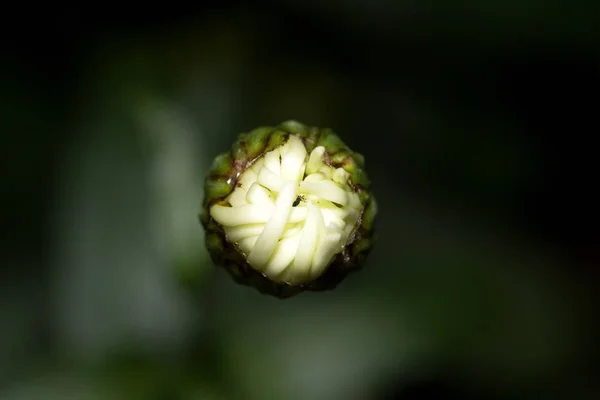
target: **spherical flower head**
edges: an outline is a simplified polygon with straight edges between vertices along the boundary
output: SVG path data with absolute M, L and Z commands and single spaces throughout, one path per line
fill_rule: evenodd
M 256 287 L 261 292 L 287 298 L 304 290 L 322 290 L 334 288 L 350 271 L 360 268 L 372 244 L 372 227 L 377 205 L 369 189 L 370 184 L 364 169 L 364 159 L 360 154 L 352 152 L 331 130 L 309 127 L 294 121 L 288 121 L 276 127 L 262 127 L 239 136 L 231 151 L 216 157 L 205 185 L 205 198 L 201 220 L 207 232 L 206 244 L 214 262 L 225 267 L 238 282 Z

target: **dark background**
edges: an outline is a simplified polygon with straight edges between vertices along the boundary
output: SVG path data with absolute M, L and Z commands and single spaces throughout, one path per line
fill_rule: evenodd
M 96 5 L 6 10 L 1 17 L 0 116 L 2 120 L 3 248 L 0 264 L 0 398 L 157 398 L 332 399 L 343 398 L 593 398 L 598 395 L 596 329 L 599 247 L 598 235 L 597 154 L 599 72 L 598 6 L 591 2 L 467 2 L 462 5 L 362 0 L 309 2 L 289 0 L 246 3 L 205 2 L 184 8 L 166 4 L 127 10 Z M 350 147 L 364 154 L 379 202 L 378 243 L 364 270 L 350 277 L 333 293 L 303 294 L 283 302 L 236 285 L 209 263 L 196 215 L 202 198 L 202 180 L 213 156 L 227 149 L 238 133 L 290 119 L 334 129 Z

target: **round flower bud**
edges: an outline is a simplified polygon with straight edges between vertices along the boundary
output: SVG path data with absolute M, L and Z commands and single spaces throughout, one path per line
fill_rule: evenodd
M 283 298 L 292 296 L 304 290 L 320 290 L 333 289 L 350 272 L 360 268 L 372 246 L 373 238 L 373 223 L 376 213 L 376 205 L 364 167 L 364 157 L 350 150 L 331 130 L 306 126 L 294 121 L 288 121 L 276 127 L 261 127 L 239 136 L 230 151 L 216 157 L 205 182 L 205 197 L 200 218 L 206 232 L 206 246 L 214 262 L 226 268 L 237 282 L 255 287 L 261 292 Z

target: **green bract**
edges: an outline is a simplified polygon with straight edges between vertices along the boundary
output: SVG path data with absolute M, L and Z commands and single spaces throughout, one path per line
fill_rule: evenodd
M 304 290 L 323 290 L 332 289 L 351 272 L 361 267 L 372 246 L 373 238 L 373 224 L 377 211 L 375 199 L 370 191 L 370 182 L 364 168 L 364 157 L 350 150 L 332 130 L 306 126 L 294 121 L 287 121 L 276 127 L 261 127 L 240 135 L 229 152 L 216 156 L 205 182 L 205 195 L 200 220 L 206 231 L 206 245 L 213 261 L 227 270 L 238 283 L 253 286 L 261 292 L 283 298 L 292 296 Z

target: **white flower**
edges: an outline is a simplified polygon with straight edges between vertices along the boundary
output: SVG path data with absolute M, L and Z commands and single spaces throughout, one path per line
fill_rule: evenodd
M 211 216 L 223 227 L 228 240 L 233 243 L 244 253 L 249 264 L 273 281 L 300 284 L 314 280 L 320 276 L 336 254 L 342 251 L 358 220 L 362 207 L 358 196 L 348 184 L 349 174 L 342 168 L 335 169 L 324 162 L 326 155 L 325 148 L 321 146 L 315 148 L 309 155 L 301 138 L 291 134 L 289 140 L 283 145 L 267 153 L 258 159 L 239 177 L 237 188 L 225 199 L 230 205 L 214 205 L 210 210 Z

